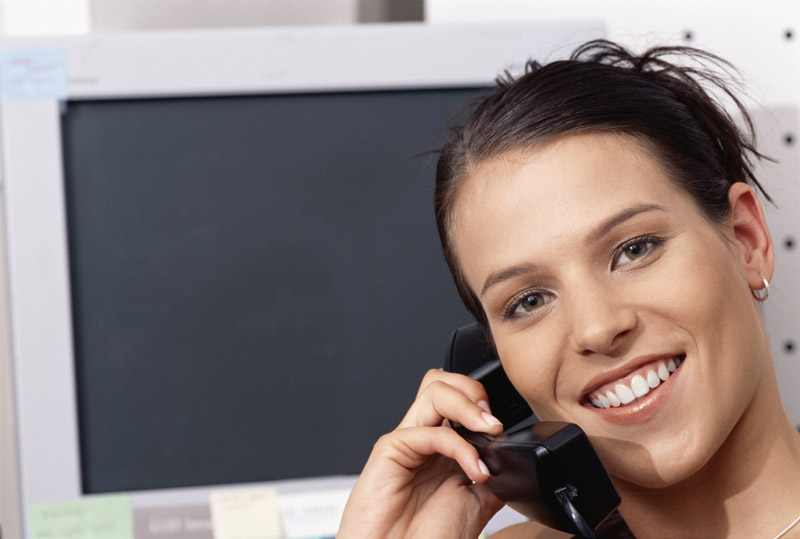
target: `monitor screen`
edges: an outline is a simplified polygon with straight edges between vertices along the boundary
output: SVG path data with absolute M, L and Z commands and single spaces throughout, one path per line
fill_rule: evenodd
M 451 330 L 470 321 L 455 291 L 441 253 L 431 206 L 436 147 L 441 146 L 446 127 L 477 93 L 472 89 L 326 93 L 138 100 L 69 101 L 62 118 L 66 197 L 82 481 L 85 494 L 358 473 L 376 439 L 401 419 L 426 369 L 440 366 Z

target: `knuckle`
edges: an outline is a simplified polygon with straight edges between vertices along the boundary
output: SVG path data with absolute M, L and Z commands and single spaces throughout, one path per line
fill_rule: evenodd
M 470 379 L 469 390 L 472 396 L 476 398 L 486 398 L 487 394 L 485 388 L 482 383 L 476 380 Z
M 426 384 L 420 389 L 419 396 L 422 397 L 433 398 L 433 395 L 437 394 L 437 393 L 447 389 L 451 386 L 440 379 L 435 379 L 430 381 Z
M 432 382 L 440 378 L 443 371 L 440 369 L 429 369 L 425 374 L 422 382 L 423 386 Z
M 440 379 L 436 379 L 431 382 L 428 387 L 432 390 L 436 391 L 440 391 L 444 389 L 448 389 L 452 386 L 445 381 Z
M 382 435 L 376 441 L 373 446 L 373 452 L 380 453 L 387 449 L 392 448 L 396 445 L 394 438 L 394 432 L 390 432 Z

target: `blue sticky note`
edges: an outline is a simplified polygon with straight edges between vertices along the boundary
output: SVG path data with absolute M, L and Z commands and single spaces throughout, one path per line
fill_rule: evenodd
M 2 81 L 2 94 L 5 99 L 29 100 L 38 99 L 65 99 L 68 94 L 66 59 L 65 51 L 61 49 L 32 49 L 28 50 L 5 50 L 0 55 L 0 81 Z

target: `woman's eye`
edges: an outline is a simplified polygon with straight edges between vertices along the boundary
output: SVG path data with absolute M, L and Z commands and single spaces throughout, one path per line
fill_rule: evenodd
M 551 295 L 540 292 L 525 292 L 514 299 L 508 306 L 504 313 L 506 318 L 511 318 L 515 316 L 528 314 L 537 310 L 547 303 L 549 303 L 552 299 Z
M 645 256 L 655 247 L 664 241 L 657 238 L 646 237 L 648 238 L 642 238 L 634 239 L 622 246 L 614 262 L 614 267 L 637 261 Z

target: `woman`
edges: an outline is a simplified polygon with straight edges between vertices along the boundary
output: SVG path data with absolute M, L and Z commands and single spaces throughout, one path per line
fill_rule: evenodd
M 587 433 L 622 496 L 620 513 L 636 537 L 800 537 L 800 439 L 781 402 L 759 303 L 766 298 L 774 264 L 774 249 L 756 191 L 751 159 L 761 155 L 702 87 L 710 82 L 727 91 L 716 76 L 700 68 L 679 67 L 667 61 L 670 54 L 725 67 L 711 55 L 690 49 L 654 49 L 639 58 L 608 42 L 593 42 L 579 49 L 570 60 L 531 66 L 518 80 L 506 79 L 481 103 L 443 149 L 437 171 L 436 213 L 445 254 L 464 302 L 491 335 L 508 376 L 541 420 L 576 422 Z M 464 376 L 434 369 L 425 376 L 415 401 L 397 429 L 379 439 L 348 502 L 339 537 L 476 537 L 502 503 L 483 486 L 489 474 L 475 450 L 446 424 L 454 420 L 475 431 L 498 435 L 503 428 L 490 412 L 482 385 Z M 551 536 L 533 521 L 501 531 L 496 537 Z

